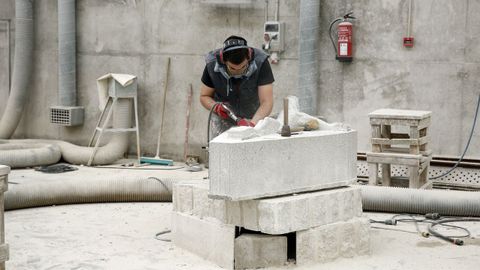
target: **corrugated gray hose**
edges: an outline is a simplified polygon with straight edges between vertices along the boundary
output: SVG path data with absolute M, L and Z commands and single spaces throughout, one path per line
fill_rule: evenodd
M 434 213 L 438 213 L 442 215 L 459 216 L 480 216 L 480 192 L 453 191 L 449 190 L 424 190 L 390 187 L 368 186 L 361 186 L 363 210 L 403 213 L 414 213 L 419 214 Z
M 160 179 L 155 177 L 131 178 L 100 179 L 66 180 L 58 181 L 48 181 L 31 184 L 25 184 L 9 185 L 9 189 L 5 194 L 5 210 L 12 210 L 26 208 L 45 206 L 69 204 L 88 203 L 123 202 L 172 202 L 172 179 Z
M 12 136 L 20 120 L 29 94 L 32 66 L 34 39 L 33 30 L 34 32 L 33 21 L 33 0 L 15 0 L 15 43 L 14 62 L 12 78 L 12 83 L 8 100 L 7 105 L 0 120 L 0 138 L 7 139 Z
M 7 165 L 11 167 L 16 168 L 35 166 L 47 165 L 55 163 L 59 161 L 61 157 L 60 149 L 57 145 L 40 143 L 28 144 L 0 143 L 0 164 Z
M 8 149 L 9 145 L 22 145 L 24 152 L 20 152 L 17 149 L 1 151 L 0 158 L 0 164 L 7 165 L 13 168 L 24 167 L 29 167 L 57 163 L 60 159 L 60 154 L 67 163 L 80 165 L 87 164 L 94 147 L 88 147 L 78 146 L 67 142 L 55 140 L 25 139 L 27 140 L 0 140 L 0 145 Z M 128 133 L 114 133 L 107 144 L 99 148 L 95 155 L 92 165 L 99 165 L 110 164 L 121 158 L 128 148 Z M 113 126 L 119 128 L 126 128 L 130 127 L 132 112 L 130 100 L 118 100 L 113 116 Z M 44 151 L 50 151 L 52 155 L 44 155 Z M 43 149 L 40 145 L 44 145 Z M 25 151 L 29 155 L 25 155 Z

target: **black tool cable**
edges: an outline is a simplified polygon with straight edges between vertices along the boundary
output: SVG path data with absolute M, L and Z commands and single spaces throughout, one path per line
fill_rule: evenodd
M 451 168 L 446 172 L 440 175 L 434 177 L 430 177 L 429 180 L 432 180 L 440 178 L 445 176 L 449 174 L 458 167 L 458 166 L 463 159 L 469 147 L 471 140 L 473 136 L 474 130 L 476 125 L 477 119 L 480 103 L 480 94 L 479 92 L 476 109 L 473 122 L 468 141 L 462 154 L 458 161 L 456 162 L 452 168 Z
M 450 242 L 456 245 L 460 245 L 460 246 L 464 244 L 464 240 L 458 238 L 466 237 L 470 237 L 470 232 L 465 228 L 463 228 L 459 226 L 446 224 L 444 223 L 457 222 L 480 222 L 480 219 L 476 218 L 453 218 L 449 219 L 446 219 L 438 221 L 435 222 L 429 225 L 428 230 L 431 234 L 439 238 L 448 242 Z M 468 236 L 447 236 L 440 233 L 433 228 L 438 225 L 445 226 L 460 228 L 461 228 L 468 232 Z
M 471 235 L 470 231 L 466 228 L 460 226 L 446 223 L 461 222 L 480 222 L 480 218 L 446 218 L 442 217 L 436 213 L 427 213 L 423 219 L 416 219 L 413 215 L 409 214 L 402 214 L 394 215 L 392 218 L 384 220 L 376 220 L 370 219 L 370 223 L 378 223 L 388 225 L 397 225 L 398 222 L 413 222 L 415 226 L 417 231 L 420 235 L 424 237 L 428 237 L 432 235 L 438 238 L 457 245 L 463 245 L 464 241 L 458 238 L 463 238 L 470 237 Z M 435 230 L 435 226 L 440 226 L 462 230 L 466 234 L 458 235 L 445 235 Z M 428 232 L 422 232 L 419 227 L 417 223 L 425 223 L 429 224 L 428 228 Z M 405 216 L 409 218 L 398 218 L 398 217 Z M 373 227 L 375 228 L 384 229 L 380 227 Z
M 207 148 L 208 148 L 210 141 L 210 133 L 211 119 L 213 112 L 215 108 L 218 104 L 220 104 L 221 103 L 217 102 L 211 107 L 208 118 L 207 136 Z

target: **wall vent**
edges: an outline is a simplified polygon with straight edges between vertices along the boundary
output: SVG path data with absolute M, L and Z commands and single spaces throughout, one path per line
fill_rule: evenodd
M 65 126 L 74 126 L 83 124 L 84 116 L 84 108 L 78 106 L 74 107 L 68 106 L 51 106 L 50 109 L 50 123 Z

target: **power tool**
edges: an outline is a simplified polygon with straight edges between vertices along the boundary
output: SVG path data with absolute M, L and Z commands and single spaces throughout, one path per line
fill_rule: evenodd
M 241 119 L 237 117 L 229 107 L 222 103 L 220 104 L 227 112 L 229 117 L 236 123 Z

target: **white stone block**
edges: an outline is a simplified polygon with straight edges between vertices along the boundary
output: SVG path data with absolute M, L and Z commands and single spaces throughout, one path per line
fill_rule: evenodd
M 173 242 L 176 246 L 189 251 L 226 269 L 233 269 L 234 265 L 234 248 L 235 226 L 222 223 L 214 219 L 201 219 L 195 216 L 174 212 L 172 214 L 172 230 Z
M 297 265 L 303 265 L 315 263 L 331 261 L 341 257 L 345 258 L 369 254 L 370 250 L 370 239 L 369 232 L 370 224 L 367 218 L 355 218 L 348 221 L 333 223 L 316 227 L 308 230 L 300 231 L 296 233 L 296 261 Z
M 173 206 L 173 210 L 178 212 L 191 214 L 193 210 L 193 193 L 192 195 L 193 190 L 191 186 L 192 185 L 184 184 L 178 184 L 174 183 L 173 186 L 172 196 Z
M 333 189 L 272 198 L 238 201 L 229 201 L 207 198 L 208 182 L 204 181 L 178 183 L 174 187 L 174 195 L 179 189 L 192 196 L 185 199 L 186 206 L 176 207 L 187 211 L 175 210 L 184 213 L 196 215 L 201 218 L 212 217 L 222 222 L 269 234 L 281 234 L 308 229 L 309 228 L 340 221 L 345 221 L 362 215 L 362 208 L 360 188 L 355 186 L 338 188 Z M 174 196 L 174 204 L 182 205 L 182 202 L 175 202 L 175 198 L 184 198 L 180 196 Z M 193 205 L 190 211 L 189 205 Z
M 242 269 L 261 268 L 275 266 L 281 266 L 287 262 L 287 236 L 278 236 L 258 234 L 243 234 L 235 239 L 235 269 Z
M 220 135 L 209 143 L 210 189 L 209 195 L 213 198 L 222 198 L 230 200 L 244 200 L 289 194 L 307 191 L 311 191 L 348 185 L 354 182 L 356 175 L 357 132 L 353 130 L 349 131 L 318 131 L 306 132 L 288 137 L 282 137 L 277 134 L 246 140 L 232 140 Z

